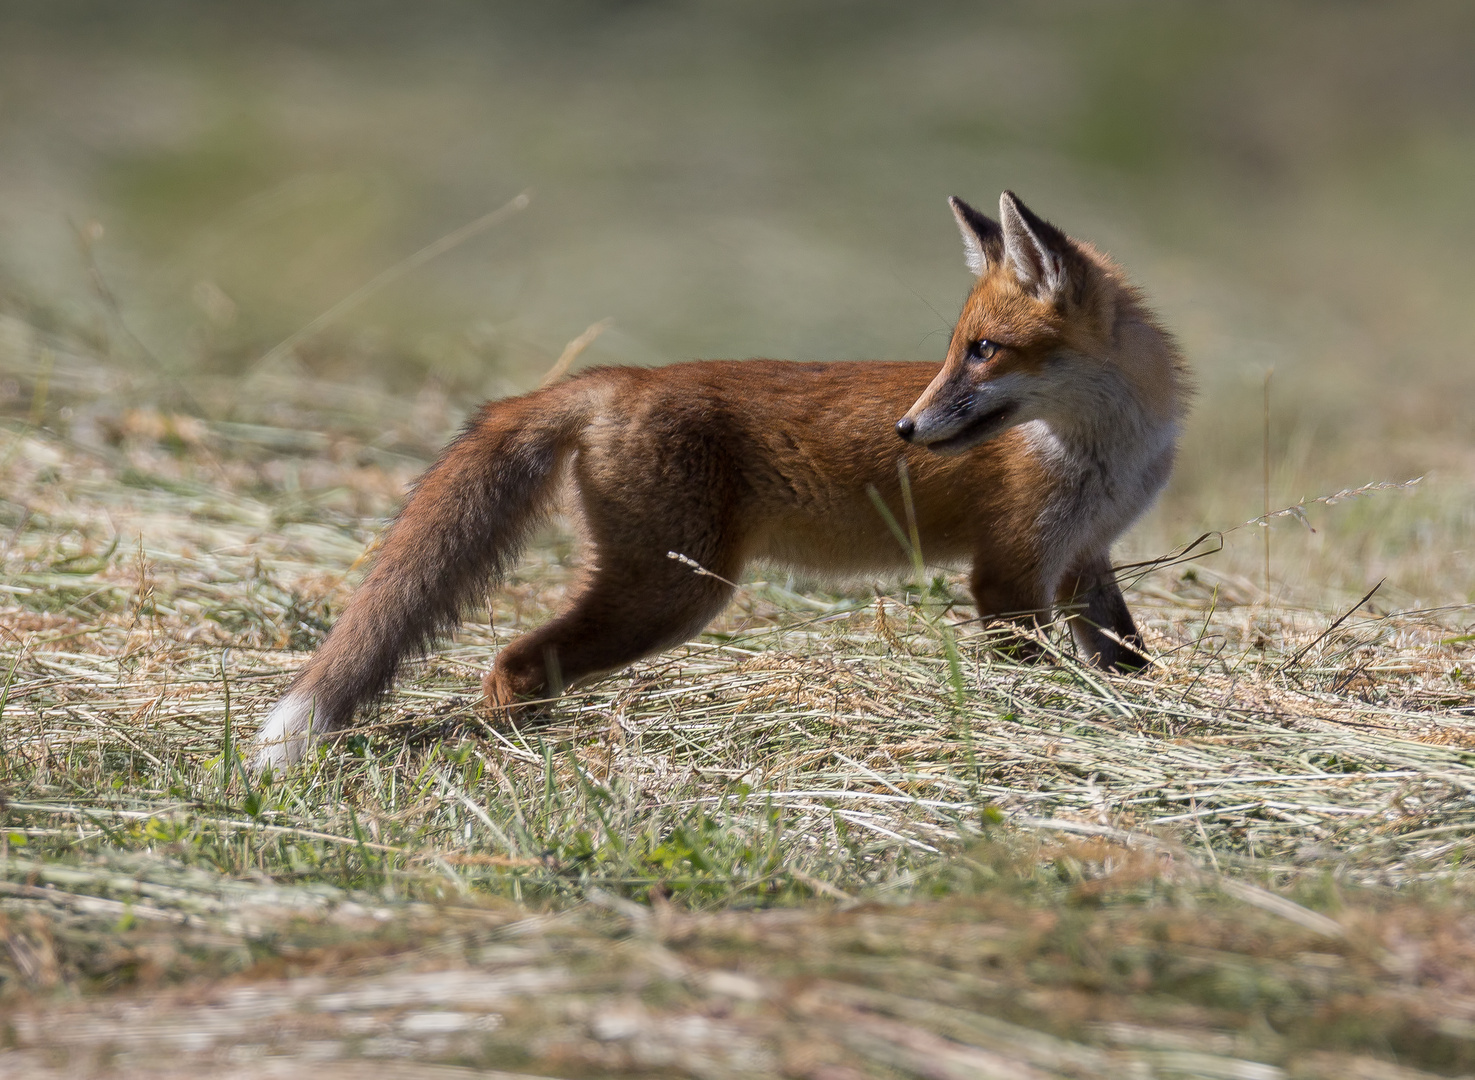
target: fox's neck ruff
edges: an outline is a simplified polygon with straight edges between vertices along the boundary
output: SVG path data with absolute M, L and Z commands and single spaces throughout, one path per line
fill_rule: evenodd
M 1171 455 L 1179 432 L 1178 416 L 1149 409 L 1124 378 L 1104 366 L 1097 378 L 1076 383 L 1070 408 L 1025 425 L 1031 443 L 1047 463 L 1058 467 L 1087 465 L 1105 481 L 1125 479 L 1165 452 Z

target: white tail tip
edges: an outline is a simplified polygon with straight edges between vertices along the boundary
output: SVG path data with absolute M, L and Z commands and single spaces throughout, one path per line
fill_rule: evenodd
M 268 769 L 279 769 L 301 760 L 311 740 L 314 716 L 314 700 L 304 693 L 289 693 L 276 703 L 255 739 L 256 752 L 251 763 L 251 769 L 259 774 Z

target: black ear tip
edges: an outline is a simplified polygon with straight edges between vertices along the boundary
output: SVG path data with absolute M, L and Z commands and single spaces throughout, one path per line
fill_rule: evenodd
M 1045 230 L 1055 228 L 1028 207 L 1011 190 L 1006 190 L 1001 194 L 1000 207 L 1001 217 L 1012 216 L 1016 217 L 1029 228 L 1035 230 Z
M 954 196 L 950 196 L 948 202 L 955 216 L 961 221 L 967 221 L 974 229 L 987 228 L 990 224 L 990 219 L 961 198 Z

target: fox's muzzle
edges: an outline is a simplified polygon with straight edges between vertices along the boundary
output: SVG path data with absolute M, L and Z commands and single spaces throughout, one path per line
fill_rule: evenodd
M 898 436 L 907 442 L 941 454 L 959 453 L 994 437 L 1013 426 L 1020 411 L 1020 401 L 1002 387 L 988 386 L 983 388 L 958 385 L 955 379 L 928 390 L 895 426 Z

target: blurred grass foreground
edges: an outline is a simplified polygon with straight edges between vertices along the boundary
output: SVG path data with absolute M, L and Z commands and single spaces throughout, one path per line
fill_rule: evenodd
M 1475 831 L 1475 723 L 1469 257 L 1475 226 L 1475 10 L 1464 4 L 934 4 L 193 5 L 156 0 L 121 7 L 76 3 L 0 7 L 0 1076 L 259 1076 L 469 1076 L 1366 1078 L 1475 1075 L 1475 918 L 1466 850 Z M 1172 489 L 1117 557 L 1156 664 L 1136 677 L 1103 677 L 1046 634 L 1046 662 L 1020 666 L 977 629 L 961 578 L 823 584 L 755 574 L 703 637 L 567 697 L 545 727 L 489 728 L 473 696 L 497 646 L 556 607 L 582 557 L 566 520 L 540 537 L 511 579 L 364 724 L 294 773 L 256 781 L 239 766 L 240 747 L 352 591 L 366 549 L 406 487 L 479 399 L 531 389 L 559 362 L 657 364 L 697 356 L 940 358 L 967 281 L 945 196 L 988 204 L 1002 187 L 1121 258 L 1183 341 L 1201 387 Z

